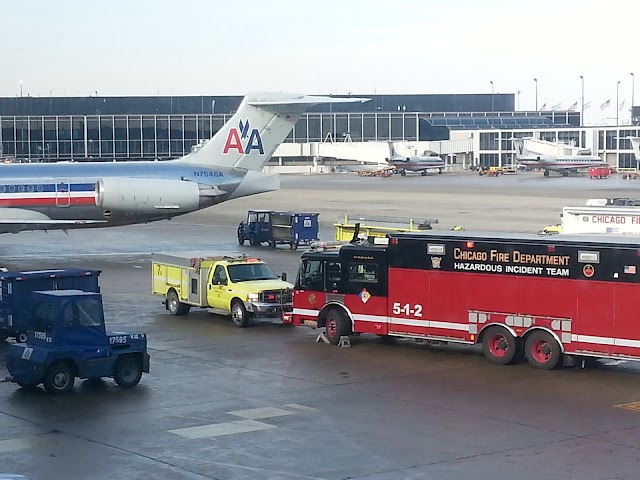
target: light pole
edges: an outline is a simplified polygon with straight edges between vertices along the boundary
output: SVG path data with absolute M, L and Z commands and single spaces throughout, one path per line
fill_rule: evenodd
M 491 87 L 491 99 L 492 115 L 494 112 L 494 82 L 492 81 L 490 81 Z
M 19 83 L 20 85 L 20 96 L 22 99 L 23 95 L 23 83 L 21 79 Z
M 621 82 L 622 81 L 618 80 L 616 86 L 616 126 L 620 125 L 619 124 L 619 86 Z
M 516 106 L 516 110 L 519 111 L 519 99 L 520 95 L 522 92 L 523 91 L 519 90 L 517 92 Z
M 534 78 L 535 86 L 535 110 L 538 111 L 538 79 L 536 78 Z
M 580 74 L 581 86 L 581 125 L 584 126 L 584 76 Z

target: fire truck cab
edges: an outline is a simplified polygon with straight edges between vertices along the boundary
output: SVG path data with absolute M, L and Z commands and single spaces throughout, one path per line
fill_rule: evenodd
M 640 360 L 640 330 L 636 300 L 640 290 L 640 241 L 631 238 L 564 236 L 544 237 L 514 234 L 474 234 L 467 232 L 433 232 L 389 234 L 389 246 L 347 245 L 337 249 L 303 253 L 294 292 L 293 313 L 289 321 L 297 325 L 308 324 L 326 329 L 326 336 L 332 344 L 339 344 L 341 336 L 362 333 L 481 345 L 487 360 L 499 364 L 510 364 L 525 355 L 531 366 L 546 369 L 562 366 L 565 356 Z
M 302 256 L 294 292 L 297 302 L 293 323 L 298 324 L 309 323 L 320 328 L 326 327 L 326 336 L 332 344 L 337 345 L 341 336 L 347 336 L 357 331 L 367 331 L 381 335 L 387 335 L 387 325 L 385 321 L 372 322 L 370 326 L 360 324 L 366 316 L 361 315 L 360 311 L 366 311 L 369 316 L 376 314 L 386 319 L 388 286 L 387 275 L 387 247 L 381 246 L 348 244 L 334 249 L 306 252 Z M 356 320 L 360 329 L 356 330 Z

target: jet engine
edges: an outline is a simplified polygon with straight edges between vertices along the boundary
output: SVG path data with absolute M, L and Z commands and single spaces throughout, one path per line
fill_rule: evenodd
M 96 204 L 105 210 L 116 212 L 125 211 L 129 213 L 151 214 L 156 213 L 180 214 L 197 210 L 200 206 L 200 194 L 198 185 L 193 182 L 161 179 L 111 178 L 107 177 L 99 180 L 97 184 L 97 197 Z

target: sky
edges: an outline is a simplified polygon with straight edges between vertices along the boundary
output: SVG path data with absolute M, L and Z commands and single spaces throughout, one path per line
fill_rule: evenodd
M 616 93 L 621 104 L 620 117 L 629 116 L 633 71 L 640 77 L 639 33 L 640 0 L 320 0 L 243 0 L 235 2 L 216 0 L 112 0 L 101 2 L 82 0 L 0 0 L 0 96 L 36 96 L 203 95 L 241 95 L 251 91 L 287 91 L 311 94 L 482 93 L 496 93 L 517 93 L 516 109 L 535 110 L 535 77 L 538 85 L 538 106 L 568 108 L 581 99 L 580 75 L 584 76 L 586 116 L 598 124 L 615 117 Z M 600 108 L 609 99 L 610 108 Z M 640 87 L 635 102 L 640 103 Z

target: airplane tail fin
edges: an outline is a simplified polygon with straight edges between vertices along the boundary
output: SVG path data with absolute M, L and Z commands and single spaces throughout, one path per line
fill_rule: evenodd
M 513 146 L 514 151 L 515 149 L 516 155 L 516 159 L 518 159 L 522 158 L 525 154 L 524 144 L 524 140 L 523 139 L 519 139 L 513 138 L 512 140 Z
M 389 160 L 394 158 L 397 154 L 395 149 L 394 142 L 392 141 L 388 141 L 389 153 Z
M 358 102 L 364 102 L 370 100 L 361 98 L 345 98 L 319 97 L 280 93 L 251 93 L 246 96 L 231 119 L 201 148 L 177 160 L 188 163 L 202 165 L 229 167 L 260 171 L 269 160 L 278 146 L 285 140 L 301 116 L 307 109 L 320 104 Z

